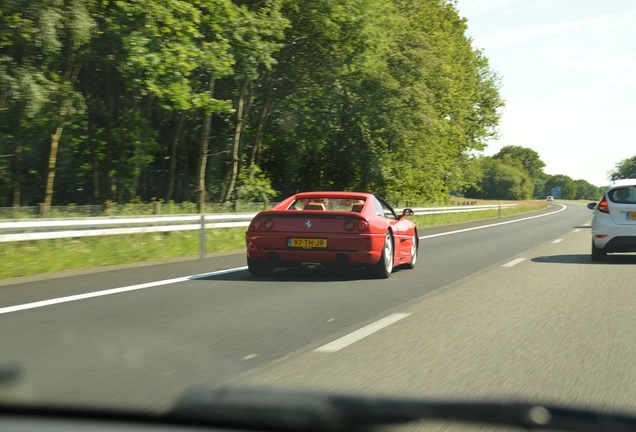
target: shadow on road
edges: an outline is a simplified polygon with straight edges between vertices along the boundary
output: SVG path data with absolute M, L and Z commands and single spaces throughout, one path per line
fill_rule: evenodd
M 377 280 L 366 271 L 362 269 L 358 270 L 353 269 L 347 270 L 319 269 L 304 270 L 297 268 L 284 268 L 276 270 L 275 274 L 271 276 L 264 276 L 254 277 L 246 270 L 238 272 L 202 277 L 195 277 L 191 280 L 212 281 L 231 281 L 254 282 L 273 281 L 283 283 L 310 282 L 327 282 L 348 281 L 371 280 Z M 394 277 L 404 269 L 396 268 L 391 277 Z
M 568 264 L 615 264 L 636 264 L 636 255 L 632 254 L 609 254 L 603 262 L 592 262 L 591 258 L 589 254 L 566 254 L 564 255 L 542 256 L 533 258 L 532 261 L 539 263 Z

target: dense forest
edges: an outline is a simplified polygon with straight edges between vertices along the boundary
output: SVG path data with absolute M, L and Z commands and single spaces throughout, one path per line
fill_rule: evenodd
M 521 198 L 545 195 L 552 179 L 522 162 L 527 149 L 489 158 L 480 156 L 488 140 L 495 136 L 502 102 L 499 93 L 499 79 L 482 52 L 474 49 L 453 0 L 95 0 L 0 0 L 0 206 L 81 204 L 141 200 L 209 202 L 276 199 L 301 190 L 364 190 L 381 194 L 393 201 L 439 202 L 454 193 Z M 491 184 L 497 178 L 513 182 L 509 185 Z
M 54 204 L 161 199 L 167 200 L 226 201 L 236 197 L 255 198 L 275 191 L 281 195 L 308 189 L 368 189 L 391 198 L 433 200 L 472 183 L 471 156 L 495 132 L 500 105 L 497 78 L 481 53 L 473 49 L 465 33 L 466 26 L 451 2 L 438 0 L 163 0 L 127 1 L 105 0 L 0 0 L 0 124 L 2 164 L 1 205 Z

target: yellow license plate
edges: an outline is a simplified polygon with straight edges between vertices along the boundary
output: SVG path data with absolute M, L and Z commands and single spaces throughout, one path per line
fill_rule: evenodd
M 321 238 L 288 238 L 288 247 L 297 248 L 327 248 L 327 239 Z

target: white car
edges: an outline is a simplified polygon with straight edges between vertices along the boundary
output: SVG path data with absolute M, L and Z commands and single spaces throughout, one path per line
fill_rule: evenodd
M 593 261 L 601 261 L 605 258 L 607 253 L 624 252 L 636 252 L 636 179 L 623 179 L 613 181 L 608 187 L 600 202 L 588 204 L 588 208 L 593 209 L 594 213 L 591 229 L 592 235 L 592 248 L 591 257 Z

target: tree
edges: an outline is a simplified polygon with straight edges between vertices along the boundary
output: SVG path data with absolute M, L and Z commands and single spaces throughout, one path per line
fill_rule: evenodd
M 502 147 L 499 152 L 492 156 L 495 159 L 500 159 L 508 162 L 512 161 L 516 161 L 520 163 L 520 167 L 533 179 L 539 178 L 543 172 L 543 168 L 545 167 L 545 163 L 541 160 L 539 154 L 533 149 L 512 145 Z
M 121 38 L 125 58 L 120 64 L 122 75 L 128 84 L 133 103 L 130 108 L 133 118 L 148 119 L 153 113 L 151 106 L 158 102 L 161 109 L 180 113 L 195 112 L 202 111 L 204 119 L 200 140 L 198 179 L 199 202 L 205 201 L 205 162 L 207 158 L 207 145 L 209 138 L 209 117 L 214 113 L 229 112 L 229 103 L 215 99 L 214 86 L 216 79 L 231 73 L 232 60 L 227 43 L 218 27 L 221 20 L 227 20 L 226 26 L 233 22 L 233 7 L 229 1 L 178 1 L 169 3 L 161 2 L 119 2 L 116 13 L 111 20 L 112 25 Z M 133 141 L 135 158 L 133 173 L 134 179 L 139 178 L 144 165 L 142 161 L 155 155 L 147 150 L 158 144 L 153 142 L 150 134 L 144 134 L 142 128 L 136 127 L 140 132 Z M 132 185 L 133 196 L 137 194 L 137 180 Z
M 431 0 L 413 1 L 324 0 L 290 5 L 284 10 L 291 23 L 284 47 L 278 55 L 277 105 L 272 108 L 272 127 L 268 136 L 270 151 L 263 153 L 264 169 L 271 173 L 275 186 L 284 191 L 331 188 L 372 190 L 393 199 L 443 199 L 450 190 L 458 189 L 474 181 L 471 150 L 482 148 L 498 120 L 497 108 L 502 105 L 497 92 L 496 77 L 489 71 L 486 59 L 473 49 L 465 33 L 465 24 L 451 5 Z
M 553 188 L 556 187 L 561 187 L 561 199 L 577 199 L 577 192 L 578 188 L 576 183 L 571 177 L 564 175 L 554 175 L 548 177 L 545 184 L 546 189 L 544 190 L 545 195 L 550 195 Z
M 239 174 L 237 192 L 237 198 L 243 200 L 253 200 L 265 203 L 269 202 L 277 193 L 272 187 L 270 179 L 266 176 L 258 166 L 252 164 L 252 166 L 243 171 Z
M 452 1 L 429 0 L 149 0 L 145 2 L 81 0 L 0 0 L 0 192 L 5 203 L 40 203 L 44 184 L 46 199 L 61 203 L 167 199 L 198 201 L 200 209 L 210 199 L 232 200 L 252 167 L 258 167 L 282 195 L 308 189 L 367 189 L 393 200 L 442 201 L 452 191 L 462 190 L 478 181 L 479 165 L 474 155 L 495 132 L 502 103 L 498 93 L 498 81 L 483 53 L 474 49 Z
M 636 178 L 636 156 L 625 159 L 616 164 L 615 168 L 608 173 L 611 180 L 614 180 L 628 178 Z
M 523 172 L 527 175 L 532 192 L 528 198 L 533 196 L 538 197 L 544 196 L 545 188 L 545 180 L 546 176 L 543 172 L 545 164 L 540 158 L 537 152 L 529 148 L 525 148 L 520 146 L 509 145 L 504 147 L 490 158 L 493 160 L 499 161 L 503 164 Z M 499 187 L 494 184 L 495 180 L 486 176 L 482 177 L 482 181 L 487 183 L 481 185 L 481 189 L 486 193 L 492 194 L 496 189 L 501 193 L 509 188 L 505 185 Z M 499 177 L 509 183 L 510 176 Z M 493 164 L 486 165 L 492 169 Z M 509 175 L 514 171 L 508 170 Z M 524 190 L 529 186 L 523 185 Z M 488 161 L 488 157 L 482 161 Z M 479 187 L 475 189 L 479 190 Z
M 285 193 L 300 189 L 332 189 L 372 188 L 377 182 L 385 156 L 382 149 L 384 138 L 380 131 L 389 110 L 387 106 L 386 80 L 380 79 L 388 48 L 386 40 L 391 34 L 391 7 L 389 1 L 351 0 L 323 0 L 317 1 L 288 2 L 283 11 L 290 24 L 285 33 L 284 47 L 276 55 L 276 64 L 263 89 L 272 90 L 271 104 L 263 103 L 269 110 L 270 127 L 264 137 L 266 145 L 261 154 L 263 168 L 272 174 L 273 182 Z
M 249 116 L 255 97 L 256 82 L 264 71 L 269 70 L 275 63 L 274 55 L 282 46 L 280 42 L 284 36 L 283 32 L 287 25 L 287 21 L 281 14 L 282 1 L 276 0 L 253 0 L 244 2 L 240 10 L 238 25 L 234 29 L 232 40 L 236 62 L 233 77 L 233 96 L 235 117 L 228 173 L 228 182 L 221 200 L 228 201 L 233 196 L 240 169 L 241 154 L 240 149 Z
M 574 181 L 577 188 L 576 193 L 574 199 L 581 200 L 593 200 L 598 198 L 602 193 L 600 188 L 591 184 L 585 180 L 580 179 Z
M 490 69 L 487 60 L 482 53 L 474 49 L 466 34 L 466 22 L 459 17 L 451 2 L 425 1 L 397 1 L 403 23 L 396 30 L 400 38 L 395 50 L 395 68 L 391 72 L 397 76 L 400 90 L 405 89 L 397 103 L 400 108 L 395 117 L 406 119 L 395 135 L 400 140 L 396 143 L 397 169 L 389 178 L 399 182 L 405 169 L 410 172 L 408 178 L 415 179 L 415 185 L 409 184 L 404 188 L 396 188 L 399 195 L 412 190 L 427 200 L 438 200 L 447 196 L 450 191 L 463 190 L 476 181 L 473 154 L 475 150 L 484 150 L 487 139 L 496 135 L 495 128 L 499 120 L 499 109 L 503 104 L 498 93 L 498 77 Z
M 13 202 L 14 206 L 20 205 L 24 172 L 23 155 L 25 151 L 30 151 L 46 153 L 46 166 L 36 171 L 43 173 L 45 209 L 51 205 L 60 141 L 68 116 L 84 109 L 82 95 L 75 91 L 74 85 L 83 63 L 83 56 L 90 41 L 94 22 L 88 10 L 88 2 L 79 0 L 37 0 L 27 3 L 8 0 L 3 2 L 0 30 L 0 39 L 4 49 L 0 61 L 0 110 L 7 112 L 14 121 L 0 125 L 9 135 L 14 143 L 13 186 L 14 191 Z M 32 140 L 37 146 L 26 147 L 24 143 L 25 127 L 31 128 L 30 134 L 37 131 L 38 139 Z M 48 153 L 45 145 L 48 140 Z
M 516 166 L 508 164 L 499 159 L 489 158 L 482 159 L 483 179 L 480 185 L 480 190 L 475 190 L 471 191 L 471 195 L 477 198 L 507 200 L 523 200 L 528 199 L 532 196 L 533 188 L 533 183 L 529 175 L 522 169 Z

